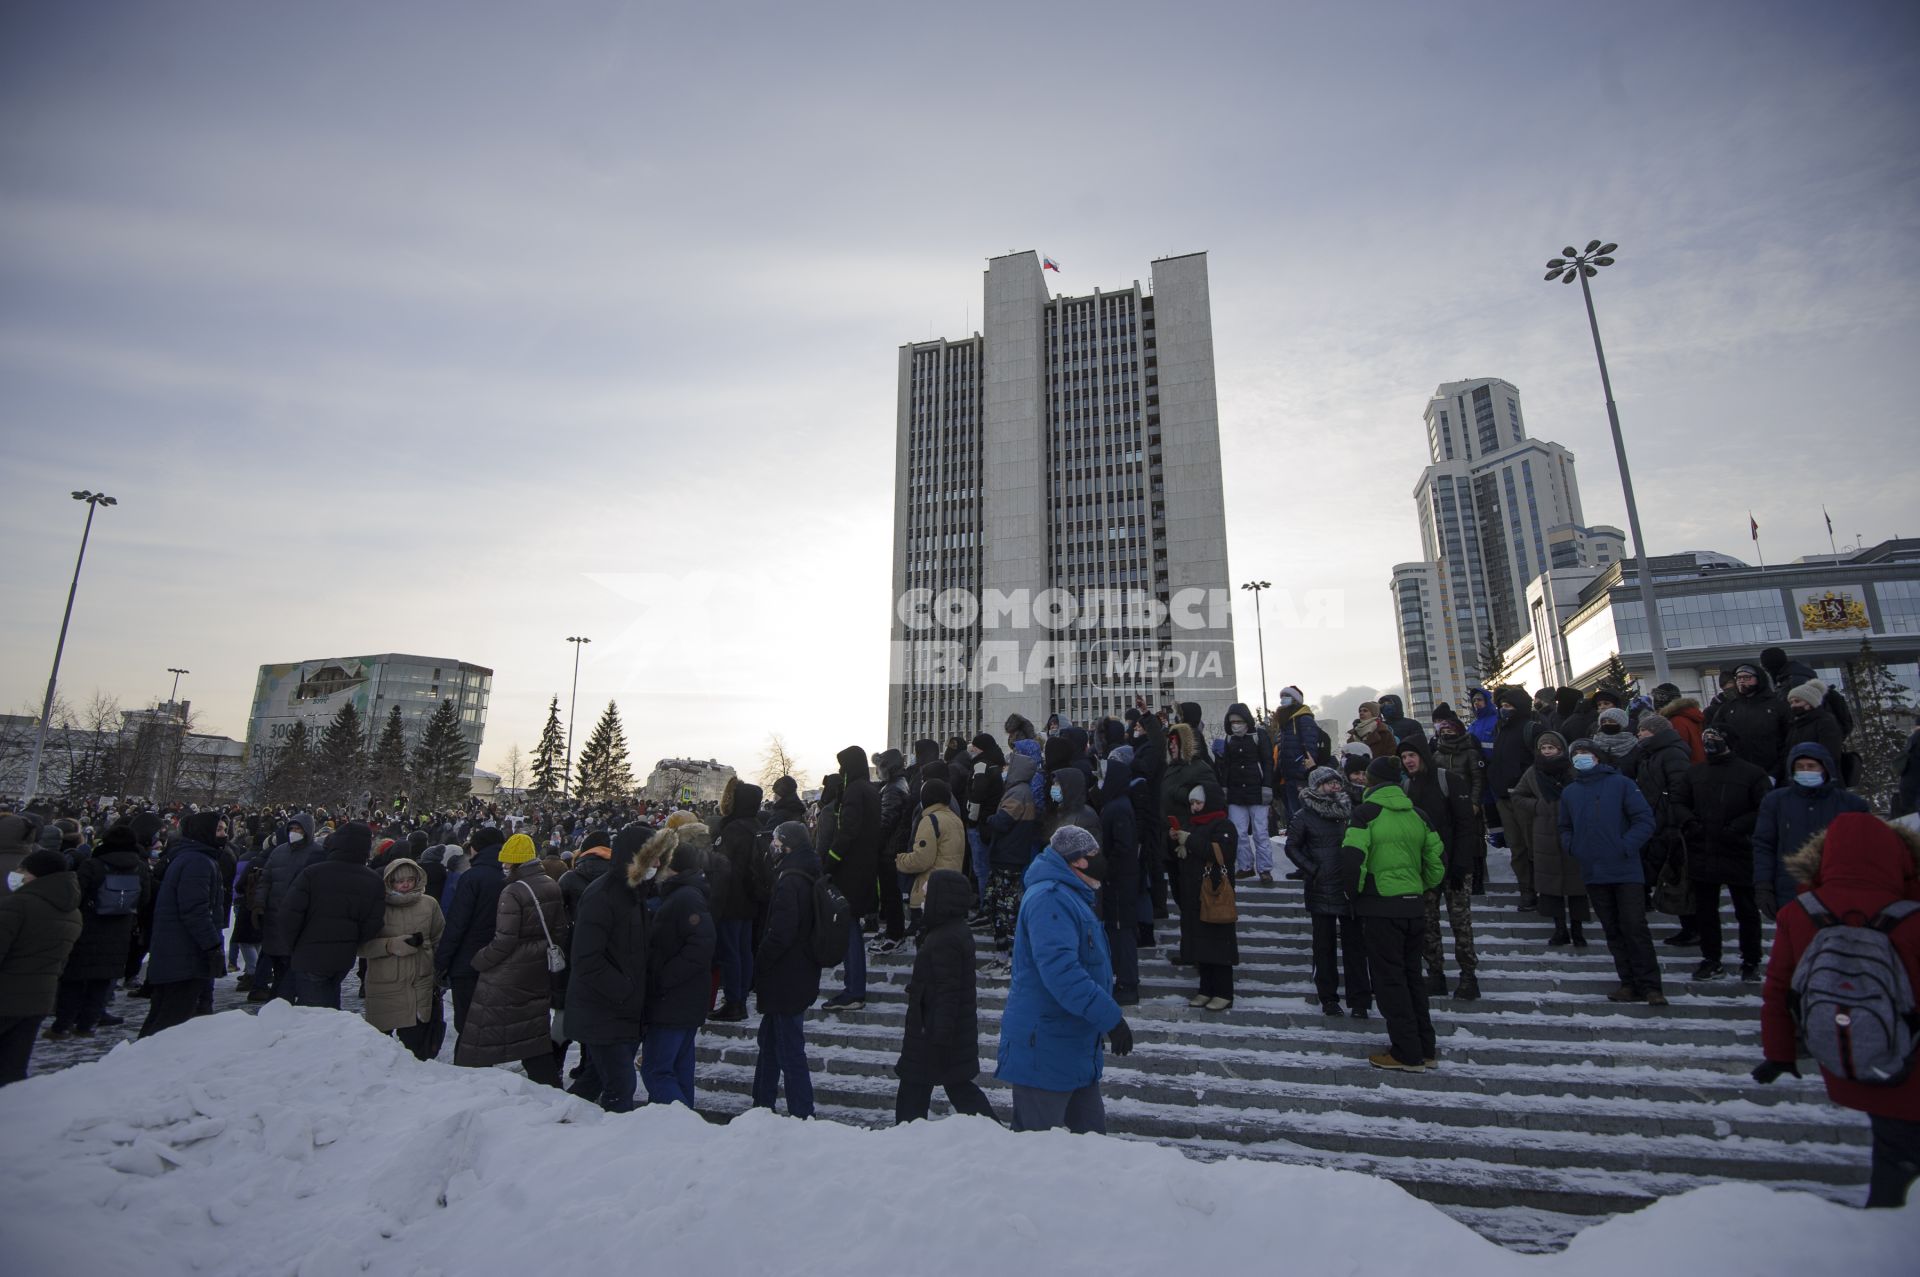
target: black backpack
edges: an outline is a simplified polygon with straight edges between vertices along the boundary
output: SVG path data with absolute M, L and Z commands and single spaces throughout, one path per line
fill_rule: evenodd
M 129 916 L 137 912 L 142 891 L 139 873 L 107 873 L 95 895 L 93 910 L 96 916 L 107 917 Z
M 847 956 L 847 940 L 852 918 L 850 902 L 827 874 L 810 875 L 800 870 L 788 870 L 779 875 L 780 879 L 795 877 L 811 880 L 809 890 L 813 925 L 806 942 L 808 955 L 816 966 L 826 969 L 840 965 Z

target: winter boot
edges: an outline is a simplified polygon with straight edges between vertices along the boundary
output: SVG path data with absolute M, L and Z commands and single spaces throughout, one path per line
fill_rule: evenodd
M 1692 972 L 1692 980 L 1703 981 L 1719 978 L 1725 974 L 1725 969 L 1722 963 L 1710 960 L 1702 960 Z
M 1583 924 L 1577 920 L 1569 924 L 1572 944 L 1577 948 L 1588 948 L 1588 941 L 1583 930 Z
M 1196 993 L 1187 999 L 1187 1005 L 1193 1009 L 1200 1009 L 1204 1007 L 1209 1000 L 1209 996 L 1203 993 Z
M 1623 984 L 1607 995 L 1608 1000 L 1615 1003 L 1626 1003 L 1639 1002 L 1644 1000 L 1641 994 L 1630 985 Z
M 1699 935 L 1690 927 L 1683 927 L 1680 931 L 1671 936 L 1667 937 L 1661 942 L 1664 946 L 1673 947 L 1697 947 L 1700 942 Z
M 708 1017 L 712 1021 L 726 1023 L 736 1023 L 745 1021 L 749 1015 L 745 1003 L 726 1003 Z
M 1457 982 L 1452 996 L 1457 1000 L 1472 1001 L 1480 999 L 1480 992 L 1475 972 L 1462 973 Z
M 1321 1003 L 1323 1016 L 1332 1017 L 1339 1017 L 1344 1014 L 1342 1006 L 1337 999 L 1328 999 Z
M 1389 1052 L 1382 1052 L 1368 1056 L 1368 1063 L 1376 1068 L 1393 1071 L 1416 1073 L 1425 1071 L 1425 1064 L 1406 1064 L 1399 1061 Z
M 1355 1005 L 1350 1009 L 1348 1013 L 1351 1018 L 1364 1021 L 1370 1018 L 1370 1011 L 1368 1007 L 1360 1005 Z
M 1443 971 L 1437 969 L 1429 974 L 1426 987 L 1426 993 L 1429 998 L 1449 996 L 1448 984 Z
M 1150 949 L 1159 947 L 1153 926 L 1149 923 L 1138 923 L 1137 928 L 1137 949 Z
M 1740 978 L 1743 982 L 1750 983 L 1758 982 L 1761 978 L 1759 964 L 1755 962 L 1742 962 L 1740 970 Z
M 1669 1005 L 1668 1000 L 1661 989 L 1654 989 L 1647 993 L 1644 1000 L 1649 1006 L 1660 1007 L 1665 1007 Z
M 1529 891 L 1521 891 L 1518 908 L 1522 912 L 1534 912 L 1537 908 L 1538 901 L 1536 893 Z
M 1571 937 L 1566 925 L 1557 925 L 1548 942 L 1549 947 L 1561 947 L 1571 944 Z

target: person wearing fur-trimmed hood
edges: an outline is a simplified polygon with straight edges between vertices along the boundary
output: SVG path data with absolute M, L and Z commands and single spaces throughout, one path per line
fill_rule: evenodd
M 441 1013 L 438 981 L 435 977 L 434 954 L 444 932 L 444 918 L 437 900 L 428 892 L 426 871 L 415 861 L 404 857 L 389 862 L 381 876 L 385 894 L 384 918 L 379 934 L 361 945 L 357 955 L 366 962 L 364 1018 L 379 1032 L 395 1034 L 417 1059 L 428 1059 L 433 1042 L 435 1021 Z
M 677 844 L 679 833 L 634 822 L 623 827 L 612 839 L 607 869 L 589 884 L 580 898 L 571 944 L 565 1036 L 581 1044 L 582 1067 L 570 1091 L 614 1113 L 632 1109 L 638 1082 L 634 1060 L 642 1040 L 648 988 L 649 922 L 646 906 L 648 869 Z
M 704 871 L 707 857 L 692 841 L 675 843 L 659 860 L 653 887 L 660 901 L 649 928 L 647 1021 L 643 1039 L 643 1079 L 649 1103 L 695 1105 L 695 1056 L 697 1037 L 711 999 L 711 975 L 717 938 Z M 640 869 L 637 861 L 629 879 Z

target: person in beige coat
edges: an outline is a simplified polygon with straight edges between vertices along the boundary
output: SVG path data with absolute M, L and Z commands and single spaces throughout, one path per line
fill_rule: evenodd
M 916 912 L 922 908 L 930 875 L 941 868 L 964 872 L 967 850 L 964 824 L 951 808 L 951 789 L 945 781 L 931 778 L 922 784 L 919 795 L 922 812 L 910 848 L 896 859 L 896 870 L 901 875 L 916 874 L 910 890 L 909 904 Z
M 419 1060 L 429 1058 L 434 1025 L 440 1014 L 439 992 L 433 958 L 446 924 L 439 904 L 426 890 L 426 874 L 418 862 L 403 858 L 389 863 L 382 876 L 386 890 L 385 919 L 379 936 L 360 946 L 359 956 L 367 961 L 364 1018 L 382 1033 L 394 1033 Z

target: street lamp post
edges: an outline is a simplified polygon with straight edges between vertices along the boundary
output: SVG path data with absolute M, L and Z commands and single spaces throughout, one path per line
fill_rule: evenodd
M 1668 662 L 1650 567 L 1637 509 L 1632 480 L 1589 283 L 1600 268 L 1613 265 L 1617 244 L 1593 240 L 1580 252 L 1571 247 L 1563 248 L 1563 257 L 1548 261 L 1546 279 L 1572 283 L 1577 276 L 1582 287 L 1586 310 L 1589 319 L 1626 506 L 1656 683 L 1670 682 Z
M 1264 637 L 1261 619 L 1260 599 L 1261 593 L 1272 587 L 1270 582 L 1262 580 L 1242 584 L 1241 589 L 1252 592 L 1256 608 L 1256 632 L 1259 654 L 1262 691 L 1262 703 L 1261 714 L 1263 721 L 1269 710 L 1267 699 L 1267 685 L 1264 662 Z
M 180 677 L 192 671 L 182 668 L 168 667 L 166 671 L 174 675 L 173 687 L 169 700 L 169 705 L 177 705 L 177 694 Z
M 567 641 L 575 646 L 575 659 L 572 688 L 570 699 L 568 725 L 566 769 L 563 775 L 563 801 L 569 796 L 572 762 L 572 742 L 577 693 L 579 665 L 581 648 L 591 642 L 590 638 L 578 636 L 568 636 Z
M 55 697 L 58 673 L 94 514 L 99 506 L 117 505 L 117 500 L 102 493 L 78 490 L 71 493 L 73 499 L 86 502 L 89 507 L 67 601 L 41 716 L 36 729 L 35 741 L 23 795 L 23 806 L 36 796 L 46 735 Z

